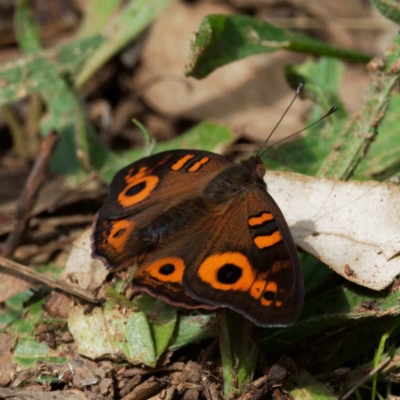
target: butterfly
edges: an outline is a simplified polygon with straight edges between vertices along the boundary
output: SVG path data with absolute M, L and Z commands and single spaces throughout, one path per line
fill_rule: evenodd
M 237 163 L 232 162 L 225 157 L 211 152 L 195 150 L 172 150 L 149 156 L 124 167 L 114 177 L 109 187 L 108 197 L 95 218 L 92 231 L 92 256 L 101 260 L 112 272 L 138 265 L 132 283 L 134 288 L 160 298 L 171 304 L 193 309 L 227 307 L 242 314 L 257 325 L 264 327 L 281 327 L 294 323 L 301 312 L 303 301 L 303 277 L 298 253 L 287 223 L 277 204 L 269 194 L 264 179 L 265 167 L 259 154 Z

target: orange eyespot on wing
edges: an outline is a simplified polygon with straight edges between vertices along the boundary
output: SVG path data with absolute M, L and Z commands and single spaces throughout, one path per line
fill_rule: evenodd
M 278 284 L 269 278 L 270 272 L 268 271 L 257 274 L 255 269 L 252 266 L 246 256 L 238 252 L 228 252 L 210 256 L 199 266 L 197 273 L 202 282 L 209 284 L 212 289 L 217 290 L 246 293 L 254 299 L 252 300 L 257 300 L 261 306 L 268 307 L 272 305 L 276 306 L 276 302 L 278 295 Z M 281 300 L 279 304 L 283 304 Z
M 225 252 L 227 253 L 215 254 L 210 256 L 205 259 L 199 267 L 197 273 L 199 278 L 204 282 L 209 284 L 214 289 L 226 291 L 228 290 L 241 291 L 248 291 L 252 284 L 255 278 L 255 274 L 247 258 L 242 253 L 236 252 Z
M 158 177 L 154 175 L 145 176 L 141 173 L 139 173 L 133 177 L 128 176 L 126 179 L 127 185 L 123 191 L 118 195 L 118 201 L 122 207 L 130 207 L 134 205 L 147 198 L 157 186 L 159 181 Z
M 268 307 L 272 305 L 273 301 L 276 297 L 277 292 L 278 288 L 277 283 L 273 281 L 268 281 L 270 282 L 267 282 L 261 297 L 261 304 Z
M 102 218 L 98 215 L 94 223 L 94 228 L 92 234 L 92 257 L 100 259 L 109 269 L 121 269 L 134 265 L 136 257 L 140 254 L 132 252 L 129 246 L 130 242 L 132 242 L 132 238 L 135 227 L 135 222 L 129 218 L 114 220 L 110 220 Z
M 110 221 L 110 230 L 109 234 L 105 236 L 104 241 L 100 245 L 101 249 L 102 248 L 112 247 L 115 252 L 122 252 L 127 244 L 127 241 L 135 226 L 135 223 L 132 221 L 124 219 L 126 220 L 118 220 Z
M 165 257 L 154 261 L 140 267 L 133 279 L 132 284 L 135 289 L 146 292 L 153 296 L 158 297 L 171 304 L 189 308 L 204 308 L 211 309 L 215 308 L 214 306 L 200 303 L 195 300 L 186 293 L 182 286 L 182 281 L 185 265 L 183 259 L 176 257 Z
M 177 282 L 182 283 L 183 274 L 185 267 L 184 261 L 182 259 L 175 257 L 168 257 L 156 261 L 149 265 L 143 272 L 149 275 L 153 278 L 158 280 L 161 282 L 171 282 L 175 283 Z

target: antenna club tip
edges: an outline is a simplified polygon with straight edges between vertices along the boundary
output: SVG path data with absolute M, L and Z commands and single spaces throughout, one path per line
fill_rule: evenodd
M 331 107 L 331 108 L 326 115 L 327 115 L 327 116 L 332 114 L 333 113 L 337 111 L 337 107 L 335 106 Z
M 298 95 L 300 92 L 301 92 L 305 85 L 305 82 L 301 81 L 298 86 L 296 91 Z

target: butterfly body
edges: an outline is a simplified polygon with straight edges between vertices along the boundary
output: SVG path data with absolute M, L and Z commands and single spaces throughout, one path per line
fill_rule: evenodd
M 217 154 L 198 150 L 176 150 L 160 153 L 140 160 L 124 168 L 117 173 L 110 186 L 108 198 L 100 210 L 93 226 L 92 242 L 93 256 L 100 259 L 113 271 L 139 264 L 133 279 L 133 287 L 159 297 L 170 303 L 190 308 L 205 308 L 228 307 L 243 314 L 259 326 L 285 326 L 295 321 L 301 310 L 303 299 L 302 273 L 297 251 L 286 222 L 278 206 L 268 193 L 263 179 L 265 168 L 259 157 L 255 156 L 236 164 Z

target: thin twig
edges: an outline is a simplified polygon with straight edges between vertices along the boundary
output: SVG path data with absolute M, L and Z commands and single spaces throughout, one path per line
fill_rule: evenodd
M 363 378 L 351 389 L 344 395 L 339 399 L 344 400 L 345 400 L 351 396 L 357 389 L 370 379 L 378 372 L 382 370 L 383 368 L 387 366 L 391 359 L 391 357 L 388 357 L 380 363 L 377 367 L 372 370 Z
M 95 296 L 75 286 L 73 286 L 67 283 L 58 281 L 50 277 L 38 272 L 33 269 L 20 264 L 0 256 L 0 266 L 17 272 L 24 276 L 31 278 L 46 285 L 50 287 L 59 289 L 65 292 L 69 293 L 82 299 L 93 303 L 97 303 Z
M 29 214 L 36 202 L 38 192 L 45 179 L 45 174 L 54 146 L 58 140 L 58 136 L 55 132 L 51 132 L 44 140 L 41 146 L 39 155 L 29 175 L 22 192 L 19 198 L 15 214 L 15 221 L 14 229 L 7 238 L 1 253 L 3 257 L 8 258 L 12 255 L 14 251 L 19 244 L 24 233 L 30 218 Z

